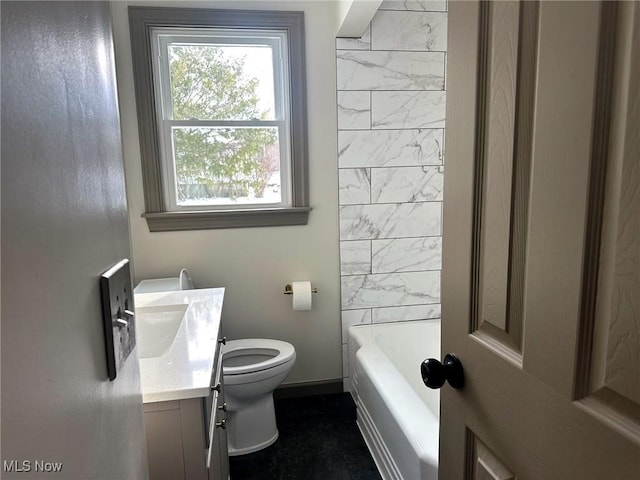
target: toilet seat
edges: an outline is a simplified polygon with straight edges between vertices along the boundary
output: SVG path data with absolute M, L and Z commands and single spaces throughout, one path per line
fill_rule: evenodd
M 258 372 L 277 367 L 290 361 L 295 358 L 295 348 L 289 343 L 282 341 L 270 339 L 240 339 L 238 340 L 229 340 L 223 347 L 223 373 L 225 377 L 231 375 L 240 375 Z M 236 357 L 245 356 L 268 356 L 269 358 L 258 362 L 235 366 L 224 365 L 224 360 Z

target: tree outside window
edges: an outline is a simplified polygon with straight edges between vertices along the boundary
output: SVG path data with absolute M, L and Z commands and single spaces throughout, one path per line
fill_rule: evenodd
M 280 186 L 279 176 L 275 174 L 280 170 L 280 155 L 277 127 L 173 127 L 173 144 L 178 201 L 182 204 L 191 204 L 234 201 L 239 198 L 279 200 Z M 253 119 L 268 120 L 269 112 L 261 106 L 258 94 L 259 80 L 247 73 L 245 68 L 246 56 L 226 55 L 222 48 L 215 46 L 172 45 L 169 49 L 171 93 L 173 116 L 174 120 L 204 120 L 209 119 L 242 120 Z

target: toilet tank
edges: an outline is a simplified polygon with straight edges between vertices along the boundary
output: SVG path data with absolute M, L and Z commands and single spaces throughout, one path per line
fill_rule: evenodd
M 187 269 L 184 268 L 180 270 L 178 277 L 172 277 L 141 280 L 134 289 L 134 294 L 184 290 L 189 290 L 194 288 L 193 282 Z

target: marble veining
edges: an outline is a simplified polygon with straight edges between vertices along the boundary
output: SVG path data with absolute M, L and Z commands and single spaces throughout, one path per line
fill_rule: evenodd
M 409 130 L 354 131 L 338 132 L 338 159 L 340 168 L 357 167 L 382 167 L 428 165 L 441 165 L 443 160 L 443 129 L 411 129 Z
M 341 275 L 362 274 L 371 273 L 371 240 L 363 240 L 361 241 L 346 241 L 340 242 L 340 255 Z
M 439 201 L 443 200 L 443 167 L 424 167 L 417 167 L 381 168 L 372 169 L 371 176 L 371 203 L 377 203 Z
M 381 307 L 391 305 L 408 305 L 438 303 L 440 299 L 440 272 L 427 271 L 419 272 L 349 276 L 342 277 L 342 304 L 344 309 L 358 309 L 374 307 Z
M 375 308 L 371 309 L 371 323 L 384 323 L 402 321 L 410 321 L 428 319 L 441 318 L 441 306 L 438 304 L 415 305 L 407 306 L 399 306 Z
M 445 118 L 446 96 L 444 92 L 436 91 L 372 91 L 371 96 L 371 129 L 433 128 L 445 128 Z
M 442 216 L 446 95 L 447 0 L 384 0 L 361 39 L 336 39 L 336 52 L 338 111 L 338 140 L 340 252 L 343 345 L 347 342 L 347 329 L 354 325 L 422 320 L 440 317 L 440 287 Z M 343 370 L 345 387 L 350 387 L 350 363 L 355 355 L 343 346 Z
M 338 92 L 337 98 L 338 124 L 338 129 L 369 129 L 371 125 L 370 121 L 371 117 L 371 94 L 367 91 L 346 91 L 344 92 Z
M 371 273 L 385 273 L 409 271 L 430 270 L 441 270 L 441 259 L 442 237 L 419 237 L 415 238 L 382 240 L 373 240 L 371 246 Z
M 446 51 L 447 45 L 447 14 L 443 12 L 384 11 L 380 10 L 374 17 L 371 24 L 371 50 L 407 50 L 430 51 Z
M 355 169 L 343 169 L 339 170 L 339 199 L 340 205 L 355 204 L 363 204 L 370 203 L 370 187 L 371 183 L 370 176 L 370 169 L 361 168 Z
M 447 0 L 384 0 L 378 10 L 397 10 L 420 11 L 446 11 L 447 7 Z
M 427 236 L 441 235 L 441 202 L 426 202 L 423 203 L 385 204 L 363 205 L 350 205 L 340 207 L 340 239 L 345 240 L 354 240 Z
M 444 52 L 409 52 L 387 51 L 339 51 L 337 57 L 337 82 L 338 90 L 444 90 Z

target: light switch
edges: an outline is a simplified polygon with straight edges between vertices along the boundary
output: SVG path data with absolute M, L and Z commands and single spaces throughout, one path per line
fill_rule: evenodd
M 129 259 L 124 259 L 102 274 L 100 280 L 105 338 L 108 376 L 110 380 L 114 380 L 136 344 L 134 304 L 134 295 L 131 280 Z

